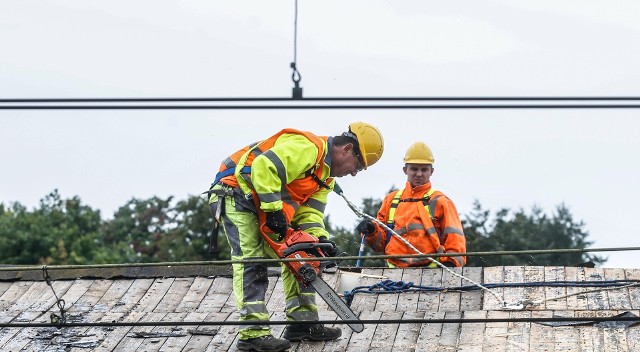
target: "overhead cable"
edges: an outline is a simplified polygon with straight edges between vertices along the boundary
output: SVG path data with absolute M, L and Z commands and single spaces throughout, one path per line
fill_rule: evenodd
M 640 97 L 623 96 L 601 97 L 572 97 L 565 97 L 323 97 L 298 99 L 290 98 L 269 98 L 265 97 L 245 98 L 240 97 L 232 98 L 88 98 L 48 98 L 0 99 L 0 110 L 253 110 L 340 109 L 463 109 L 635 109 L 640 108 Z

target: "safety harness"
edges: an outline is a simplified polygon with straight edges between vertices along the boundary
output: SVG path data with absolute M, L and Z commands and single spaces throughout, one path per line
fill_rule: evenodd
M 437 191 L 432 188 L 427 192 L 426 192 L 422 198 L 408 198 L 400 199 L 405 189 L 402 189 L 396 192 L 390 206 L 387 222 L 388 227 L 393 229 L 395 226 L 395 213 L 400 202 L 422 202 L 431 220 L 434 225 L 434 229 L 440 239 L 442 238 L 441 234 L 435 226 L 435 222 L 437 219 L 431 209 L 436 209 L 437 200 L 440 196 L 439 195 L 431 199 L 431 196 Z M 422 225 L 411 224 L 404 228 L 400 229 L 396 232 L 400 235 L 407 233 L 412 230 L 423 229 L 428 232 Z M 386 244 L 388 244 L 392 236 L 391 232 L 387 229 L 386 238 Z M 427 267 L 437 267 L 436 262 L 432 262 Z

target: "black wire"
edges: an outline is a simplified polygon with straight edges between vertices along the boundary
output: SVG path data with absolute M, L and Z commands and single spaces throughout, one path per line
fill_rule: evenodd
M 121 97 L 111 98 L 24 98 L 0 99 L 0 103 L 68 103 L 75 102 L 79 103 L 102 102 L 109 102 L 113 103 L 122 102 L 257 102 L 272 101 L 276 102 L 289 101 L 402 101 L 640 101 L 640 97 L 628 96 L 557 96 L 553 97 L 545 96 L 477 96 L 461 97 L 443 96 L 441 97 L 307 97 L 300 99 L 296 99 L 284 97 L 159 97 L 155 98 L 145 97 L 141 97 L 125 98 Z
M 611 316 L 609 317 L 562 317 L 540 318 L 535 317 L 525 318 L 458 318 L 436 319 L 398 319 L 380 320 L 376 319 L 360 320 L 320 320 L 313 322 L 320 324 L 349 324 L 353 323 L 378 325 L 383 324 L 437 324 L 458 323 L 462 324 L 471 323 L 518 322 L 582 322 L 586 323 L 612 321 L 640 321 L 640 317 L 624 316 Z M 255 321 L 181 321 L 177 322 L 159 321 L 146 321 L 144 322 L 94 322 L 96 323 L 67 322 L 61 325 L 48 323 L 0 323 L 0 328 L 65 327 L 111 327 L 134 326 L 206 326 L 255 325 Z M 304 321 L 260 321 L 260 325 L 295 325 L 309 323 Z
M 0 110 L 295 110 L 299 109 L 306 110 L 314 109 L 319 110 L 330 110 L 375 109 L 391 109 L 395 110 L 404 109 L 444 109 L 448 110 L 457 109 L 636 109 L 640 108 L 640 104 L 609 104 L 605 105 L 591 104 L 556 104 L 524 105 L 510 104 L 464 105 L 366 105 L 361 105 L 66 105 L 4 105 L 0 106 Z

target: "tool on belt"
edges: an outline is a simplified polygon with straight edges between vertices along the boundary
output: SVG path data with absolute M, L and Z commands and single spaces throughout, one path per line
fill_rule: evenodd
M 293 273 L 299 283 L 305 286 L 311 286 L 337 315 L 344 320 L 358 320 L 357 316 L 350 308 L 340 297 L 320 276 L 324 268 L 334 264 L 330 261 L 321 261 L 313 259 L 326 257 L 324 250 L 332 250 L 333 245 L 330 243 L 323 243 L 319 242 L 318 238 L 307 233 L 301 230 L 287 229 L 284 238 L 272 239 L 265 230 L 264 224 L 260 229 L 261 235 L 278 256 L 280 258 L 284 259 L 288 258 L 309 259 L 300 261 L 288 261 L 284 263 Z M 364 328 L 363 324 L 359 323 L 347 323 L 354 332 L 362 332 Z

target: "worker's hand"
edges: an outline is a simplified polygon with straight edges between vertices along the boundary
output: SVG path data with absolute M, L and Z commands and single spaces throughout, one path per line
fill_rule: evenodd
M 455 263 L 451 261 L 443 261 L 441 262 L 444 266 L 449 267 L 456 267 Z
M 319 237 L 319 243 L 324 244 L 329 244 L 332 246 L 330 247 L 326 245 L 321 247 L 320 247 L 324 253 L 327 257 L 334 257 L 338 255 L 339 251 L 335 242 L 330 240 L 326 237 L 322 236 L 324 237 Z
M 274 232 L 278 234 L 284 235 L 288 227 L 287 221 L 282 210 L 278 210 L 271 212 L 266 212 L 266 226 Z
M 357 231 L 362 234 L 366 235 L 370 235 L 374 233 L 376 229 L 376 228 L 375 224 L 371 221 L 367 219 L 364 219 L 356 228 Z

